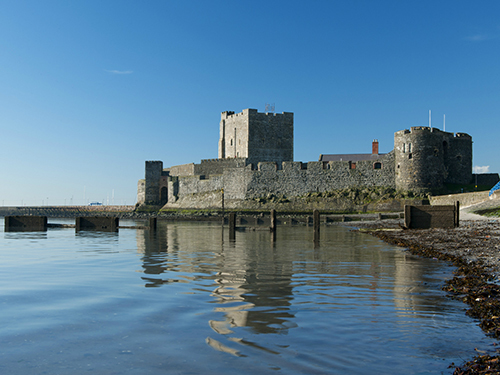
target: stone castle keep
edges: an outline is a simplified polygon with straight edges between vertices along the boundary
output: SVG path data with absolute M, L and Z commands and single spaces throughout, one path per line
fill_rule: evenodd
M 138 182 L 138 204 L 165 205 L 172 208 L 181 207 L 199 208 L 220 207 L 222 188 L 228 208 L 233 203 L 237 208 L 237 202 L 269 196 L 290 197 L 300 197 L 312 192 L 325 192 L 352 187 L 384 187 L 413 192 L 430 192 L 441 188 L 446 184 L 469 184 L 472 180 L 472 137 L 464 133 L 449 133 L 431 127 L 420 126 L 396 132 L 394 138 L 394 151 L 380 155 L 376 139 L 372 144 L 372 152 L 367 154 L 321 155 L 318 161 L 304 163 L 293 161 L 293 113 L 259 113 L 254 109 L 245 109 L 241 113 L 225 112 L 221 113 L 218 159 L 201 160 L 199 164 L 192 163 L 164 168 L 162 161 L 146 161 L 145 178 Z

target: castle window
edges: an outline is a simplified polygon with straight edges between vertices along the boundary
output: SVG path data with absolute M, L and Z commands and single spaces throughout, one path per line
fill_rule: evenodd
M 457 155 L 456 158 L 459 162 L 462 160 L 462 156 L 461 155 Z
M 402 150 L 403 153 L 407 152 L 406 151 L 406 145 L 407 144 L 403 143 Z
M 410 153 L 408 157 L 408 159 L 412 159 L 412 154 Z
M 233 144 L 233 140 L 231 138 L 230 143 L 231 147 Z
M 373 165 L 373 169 L 382 169 L 382 163 L 378 162 L 375 162 Z
M 350 161 L 349 164 L 349 169 L 356 169 L 356 162 L 354 162 Z
M 411 153 L 411 143 L 408 143 L 408 152 Z

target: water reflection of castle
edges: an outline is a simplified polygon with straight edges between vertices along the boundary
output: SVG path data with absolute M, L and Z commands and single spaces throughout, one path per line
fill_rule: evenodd
M 153 287 L 175 282 L 185 282 L 187 274 L 193 275 L 191 281 L 211 279 L 215 285 L 211 294 L 219 304 L 214 310 L 222 313 L 226 317 L 221 321 L 211 321 L 210 325 L 217 333 L 223 333 L 235 327 L 249 327 L 258 333 L 275 333 L 289 328 L 289 321 L 294 316 L 289 312 L 290 302 L 293 297 L 291 284 L 293 273 L 293 261 L 283 261 L 276 249 L 265 249 L 260 247 L 261 241 L 270 242 L 257 237 L 269 236 L 268 232 L 252 232 L 253 236 L 246 241 L 231 242 L 222 240 L 220 228 L 212 225 L 200 226 L 184 223 L 179 225 L 175 224 L 162 227 L 152 236 L 146 231 L 138 231 L 137 241 L 138 251 L 143 254 L 143 264 L 145 287 Z M 272 266 L 281 263 L 279 270 Z M 176 273 L 181 273 L 183 277 L 175 277 Z
M 213 224 L 187 223 L 169 223 L 161 222 L 157 233 L 137 230 L 137 247 L 142 256 L 143 278 L 146 287 L 168 287 L 169 283 L 180 282 L 190 283 L 198 290 L 207 290 L 215 303 L 213 311 L 220 314 L 220 318 L 210 319 L 208 323 L 212 330 L 234 342 L 242 339 L 229 337 L 242 327 L 250 328 L 256 334 L 285 334 L 292 328 L 297 326 L 296 312 L 316 295 L 325 291 L 325 305 L 343 305 L 349 309 L 350 295 L 342 294 L 347 290 L 354 294 L 361 293 L 375 306 L 380 303 L 383 294 L 392 293 L 397 315 L 403 318 L 414 311 L 426 311 L 429 307 L 429 300 L 420 296 L 419 291 L 412 287 L 413 280 L 422 278 L 426 271 L 415 259 L 399 252 L 381 250 L 387 247 L 377 239 L 350 232 L 344 228 L 330 227 L 321 232 L 329 237 L 318 250 L 313 248 L 312 239 L 305 239 L 303 230 L 294 239 L 294 228 L 279 230 L 277 241 L 271 244 L 269 232 L 261 231 L 238 233 L 234 243 L 222 238 L 221 228 Z M 207 343 L 219 350 L 227 351 L 233 354 L 234 350 L 211 338 L 207 338 Z M 259 346 L 254 343 L 245 342 L 246 345 Z

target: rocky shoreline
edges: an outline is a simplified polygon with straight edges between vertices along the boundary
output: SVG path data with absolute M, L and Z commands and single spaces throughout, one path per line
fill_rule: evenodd
M 500 339 L 500 221 L 496 219 L 488 219 L 484 220 L 462 220 L 459 227 L 451 229 L 432 229 L 406 230 L 401 228 L 402 220 L 388 220 L 369 223 L 365 222 L 355 223 L 359 231 L 368 233 L 379 238 L 388 243 L 407 248 L 412 254 L 439 259 L 451 262 L 456 266 L 453 279 L 447 281 L 443 289 L 448 292 L 451 297 L 461 300 L 469 306 L 466 313 L 471 317 L 480 321 L 479 325 L 486 335 Z M 454 369 L 454 375 L 487 374 L 500 374 L 500 349 L 496 353 L 482 354 Z

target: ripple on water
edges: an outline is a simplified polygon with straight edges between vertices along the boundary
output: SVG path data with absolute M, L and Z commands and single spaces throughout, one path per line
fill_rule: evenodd
M 79 232 L 67 229 L 40 233 L 2 233 L 0 256 L 0 343 L 0 370 L 4 373 L 56 373 L 137 374 L 188 373 L 249 374 L 275 372 L 290 374 L 351 374 L 380 373 L 388 374 L 449 373 L 448 365 L 471 356 L 475 347 L 487 349 L 492 341 L 484 337 L 475 322 L 466 317 L 459 302 L 446 298 L 439 285 L 450 275 L 450 267 L 436 261 L 416 258 L 371 237 L 336 227 L 324 228 L 319 248 L 314 248 L 308 227 L 281 227 L 274 245 L 266 232 L 238 232 L 234 243 L 223 237 L 219 227 L 208 223 L 161 223 L 157 233 L 136 229 L 121 230 L 117 233 Z

